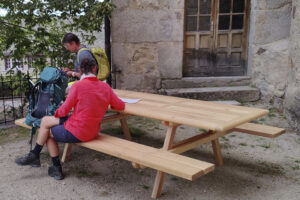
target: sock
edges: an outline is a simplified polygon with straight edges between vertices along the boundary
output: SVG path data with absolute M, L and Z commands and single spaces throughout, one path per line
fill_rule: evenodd
M 43 147 L 43 146 L 40 145 L 36 143 L 36 144 L 33 150 L 32 151 L 35 155 L 39 156 L 41 151 Z
M 57 157 L 52 157 L 52 160 L 53 166 L 61 166 L 60 159 L 59 161 L 59 156 L 55 156 Z

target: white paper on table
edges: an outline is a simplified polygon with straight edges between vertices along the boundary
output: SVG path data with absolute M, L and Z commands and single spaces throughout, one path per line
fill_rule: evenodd
M 142 99 L 131 99 L 119 98 L 125 103 L 132 103 L 133 104 L 138 102 Z

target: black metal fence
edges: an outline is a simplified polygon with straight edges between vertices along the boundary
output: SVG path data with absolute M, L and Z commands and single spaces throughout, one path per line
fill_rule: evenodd
M 11 123 L 13 123 L 15 119 L 26 117 L 27 109 L 28 96 L 30 84 L 29 80 L 38 79 L 36 74 L 34 78 L 30 78 L 28 71 L 27 74 L 18 73 L 14 75 L 4 76 L 0 75 L 0 125 L 5 125 Z

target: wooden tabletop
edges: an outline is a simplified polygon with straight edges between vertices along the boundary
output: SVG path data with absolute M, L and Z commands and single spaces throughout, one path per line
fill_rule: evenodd
M 253 120 L 268 114 L 269 110 L 241 106 L 237 106 L 218 103 L 205 101 L 182 98 L 146 93 L 114 89 L 114 91 L 120 98 L 135 99 L 142 99 L 138 103 L 132 104 L 126 103 L 125 113 L 148 118 L 156 119 L 168 122 L 196 127 L 216 131 L 227 131 L 237 126 Z

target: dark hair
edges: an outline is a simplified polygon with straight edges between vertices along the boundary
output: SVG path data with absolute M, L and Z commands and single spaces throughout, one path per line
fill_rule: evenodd
M 82 73 L 86 74 L 90 72 L 92 73 L 93 67 L 95 67 L 97 65 L 95 61 L 91 59 L 87 58 L 86 58 L 84 59 L 83 59 L 81 63 L 80 68 L 82 72 Z
M 74 41 L 76 44 L 80 44 L 80 40 L 79 39 L 75 34 L 71 33 L 66 33 L 63 38 L 62 42 L 63 44 L 67 43 L 71 43 L 70 44 Z

